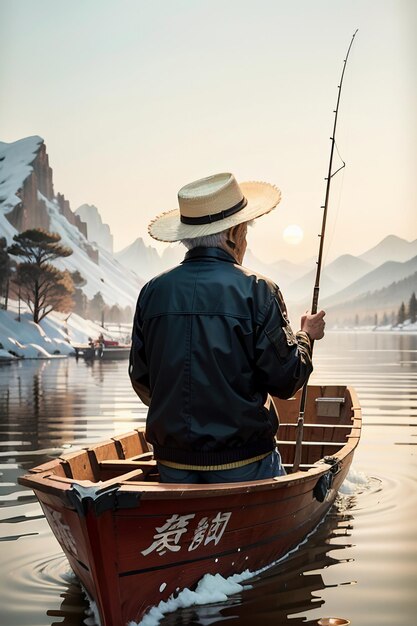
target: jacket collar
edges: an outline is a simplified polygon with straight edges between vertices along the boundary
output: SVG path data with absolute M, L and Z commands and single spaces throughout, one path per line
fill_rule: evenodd
M 229 262 L 235 264 L 240 265 L 236 259 L 230 254 L 224 250 L 220 248 L 210 247 L 196 247 L 186 253 L 183 263 L 196 260 L 207 259 L 214 259 Z

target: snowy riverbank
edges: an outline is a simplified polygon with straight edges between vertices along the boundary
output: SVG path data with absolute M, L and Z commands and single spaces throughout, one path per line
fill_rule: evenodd
M 16 358 L 60 358 L 74 354 L 74 345 L 87 344 L 90 337 L 96 340 L 102 332 L 105 339 L 114 340 L 124 343 L 130 341 L 131 329 L 130 324 L 105 324 L 104 330 L 98 322 L 86 320 L 74 313 L 68 314 L 53 312 L 38 324 L 33 323 L 31 314 L 25 307 L 19 314 L 17 302 L 10 301 L 7 311 L 0 309 L 0 361 L 9 360 Z M 417 333 L 417 324 L 406 320 L 403 325 L 393 326 L 363 326 L 332 328 L 326 332 L 376 332 Z
M 130 336 L 130 327 L 126 325 L 115 325 L 109 328 L 103 329 L 99 323 L 84 319 L 75 313 L 67 314 L 52 312 L 38 324 L 33 323 L 31 313 L 26 310 L 19 315 L 16 301 L 9 303 L 9 310 L 0 310 L 0 360 L 11 360 L 15 358 L 60 358 L 74 354 L 74 345 L 88 343 L 89 337 L 96 339 L 102 333 L 105 339 L 124 341 Z
M 392 325 L 383 325 L 377 326 L 373 325 L 343 326 L 335 326 L 329 329 L 326 329 L 326 332 L 330 331 L 335 332 L 379 332 L 402 333 L 413 333 L 417 334 L 417 322 L 412 323 L 410 320 L 405 320 L 404 324 Z

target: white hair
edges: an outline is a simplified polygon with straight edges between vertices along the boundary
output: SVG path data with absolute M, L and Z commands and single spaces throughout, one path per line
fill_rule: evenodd
M 225 247 L 227 241 L 230 228 L 222 231 L 214 234 L 200 237 L 184 239 L 179 241 L 189 250 L 198 247 Z M 254 225 L 254 220 L 247 221 L 249 222 L 244 222 L 250 227 Z
M 198 247 L 223 247 L 226 243 L 228 236 L 229 229 L 213 234 L 194 238 L 182 239 L 181 242 L 188 250 Z

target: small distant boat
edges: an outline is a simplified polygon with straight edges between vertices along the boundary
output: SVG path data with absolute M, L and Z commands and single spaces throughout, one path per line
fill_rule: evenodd
M 116 359 L 127 359 L 129 358 L 131 346 L 127 345 L 117 344 L 119 345 L 104 345 L 98 357 L 103 360 Z
M 104 360 L 115 360 L 128 359 L 130 354 L 130 344 L 120 344 L 116 342 L 105 341 L 104 343 L 100 343 L 80 345 L 73 346 L 74 348 L 76 358 L 82 357 L 86 360 L 93 360 L 97 359 Z
M 292 473 L 300 395 L 285 401 L 274 399 L 280 415 L 278 444 L 288 475 L 260 481 L 207 485 L 161 484 L 158 480 L 157 465 L 147 444 L 143 430 L 139 429 L 63 456 L 33 469 L 19 479 L 19 483 L 33 489 L 39 500 L 46 517 L 72 568 L 98 606 L 102 626 L 125 626 L 129 620 L 140 621 L 150 608 L 186 587 L 192 588 L 205 573 L 220 574 L 225 577 L 246 570 L 255 571 L 280 559 L 312 532 L 329 510 L 348 471 L 361 434 L 361 412 L 355 392 L 346 386 L 310 386 L 308 390 L 300 469 Z

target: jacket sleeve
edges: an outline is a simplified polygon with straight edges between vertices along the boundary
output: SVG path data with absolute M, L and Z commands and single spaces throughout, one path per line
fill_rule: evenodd
M 263 323 L 257 328 L 255 353 L 256 365 L 256 382 L 259 389 L 263 391 L 284 399 L 291 397 L 297 390 L 301 388 L 308 379 L 313 369 L 311 357 L 311 342 L 307 333 L 300 331 L 294 334 L 287 319 L 286 308 L 278 287 L 270 302 Z
M 140 314 L 140 305 L 138 301 L 133 324 L 131 352 L 130 350 L 129 375 L 133 389 L 145 405 L 150 406 L 150 394 L 149 373 L 142 329 L 142 322 Z

